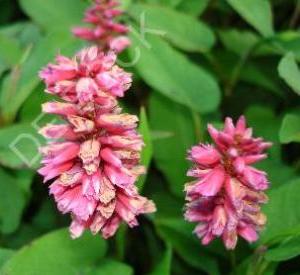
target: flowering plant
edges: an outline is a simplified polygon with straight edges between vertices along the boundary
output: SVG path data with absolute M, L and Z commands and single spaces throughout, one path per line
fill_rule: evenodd
M 11 1 L 1 0 L 0 16 L 0 274 L 18 275 L 125 274 L 179 275 L 208 274 L 296 274 L 299 270 L 299 242 L 300 214 L 298 205 L 300 189 L 299 165 L 300 85 L 299 60 L 300 36 L 298 28 L 300 22 L 299 1 L 265 0 L 27 0 Z

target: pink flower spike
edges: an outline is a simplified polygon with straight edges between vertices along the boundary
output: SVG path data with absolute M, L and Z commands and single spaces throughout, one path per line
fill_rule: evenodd
M 83 21 L 91 25 L 88 27 L 75 27 L 72 31 L 75 36 L 84 40 L 93 41 L 102 50 L 112 50 L 118 53 L 122 52 L 125 49 L 130 45 L 130 39 L 123 35 L 128 34 L 128 27 L 124 25 L 117 22 L 116 19 L 124 13 L 122 11 L 115 8 L 120 4 L 112 0 L 95 0 L 92 6 L 86 10 L 85 15 Z
M 143 143 L 142 137 L 137 133 L 138 119 L 135 115 L 124 114 L 118 104 L 117 97 L 122 96 L 129 87 L 131 82 L 131 76 L 115 65 L 116 57 L 114 53 L 103 54 L 96 46 L 82 50 L 73 60 L 62 56 L 57 57 L 57 64 L 49 64 L 46 69 L 42 70 L 41 75 L 47 86 L 47 91 L 59 97 L 62 101 L 44 103 L 42 108 L 44 112 L 59 115 L 64 122 L 60 124 L 48 124 L 39 131 L 43 136 L 50 139 L 47 145 L 39 149 L 43 157 L 42 166 L 38 171 L 44 178 L 44 182 L 53 181 L 49 189 L 57 204 L 58 209 L 64 214 L 70 214 L 72 221 L 70 228 L 71 238 L 77 238 L 86 230 L 90 230 L 94 234 L 100 234 L 105 238 L 113 236 L 121 223 L 126 222 L 130 228 L 138 225 L 137 217 L 141 214 L 151 213 L 155 211 L 155 206 L 153 202 L 144 197 L 140 196 L 134 185 L 140 175 L 144 172 L 144 168 L 139 165 Z M 99 82 L 99 75 L 108 75 L 109 77 Z
M 239 235 L 249 242 L 255 242 L 258 238 L 258 233 L 264 226 L 266 222 L 266 217 L 261 211 L 260 204 L 267 203 L 267 197 L 262 191 L 268 188 L 268 182 L 266 173 L 250 166 L 252 164 L 266 158 L 265 149 L 271 146 L 269 142 L 264 142 L 262 138 L 252 138 L 252 129 L 246 127 L 246 119 L 242 116 L 235 126 L 231 118 L 226 118 L 224 130 L 217 131 L 213 126 L 209 125 L 208 130 L 216 146 L 200 144 L 191 148 L 188 159 L 192 161 L 194 165 L 188 172 L 188 176 L 196 178 L 193 182 L 187 183 L 185 188 L 187 201 L 185 216 L 186 220 L 198 223 L 194 232 L 198 237 L 202 239 L 202 244 L 207 245 L 215 238 L 221 237 L 227 249 L 235 249 Z

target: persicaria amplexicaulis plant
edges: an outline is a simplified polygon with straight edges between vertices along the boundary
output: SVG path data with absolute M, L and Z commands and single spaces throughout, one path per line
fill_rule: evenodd
M 260 138 L 252 138 L 252 128 L 247 128 L 245 119 L 242 115 L 235 126 L 230 118 L 226 118 L 224 130 L 220 131 L 216 130 L 213 126 L 209 125 L 208 130 L 215 145 L 200 144 L 193 147 L 189 152 L 189 159 L 195 164 L 188 172 L 188 176 L 196 178 L 193 182 L 187 183 L 185 188 L 187 201 L 186 208 L 185 217 L 188 221 L 198 223 L 194 231 L 197 236 L 202 239 L 202 244 L 206 245 L 217 237 L 221 237 L 227 249 L 235 249 L 239 235 L 249 242 L 255 242 L 258 238 L 258 231 L 262 230 L 266 222 L 266 217 L 261 211 L 260 205 L 267 202 L 268 197 L 262 192 L 268 188 L 268 181 L 266 177 L 266 173 L 251 166 L 266 157 L 264 150 L 271 146 L 271 143 L 265 142 Z
M 65 123 L 48 125 L 41 129 L 40 133 L 50 140 L 48 145 L 41 148 L 43 166 L 39 171 L 46 182 L 51 180 L 50 192 L 54 197 L 61 212 L 71 214 L 72 220 L 70 231 L 73 238 L 79 237 L 86 228 L 95 234 L 101 233 L 104 238 L 112 237 L 123 220 L 131 227 L 138 225 L 137 216 L 141 214 L 155 212 L 155 206 L 152 201 L 139 195 L 135 183 L 138 177 L 144 173 L 144 168 L 139 163 L 143 142 L 136 130 L 138 120 L 136 116 L 123 113 L 118 104 L 118 98 L 123 96 L 131 85 L 131 75 L 116 65 L 117 54 L 130 45 L 129 39 L 124 34 L 128 33 L 128 28 L 114 20 L 123 13 L 115 7 L 119 4 L 112 0 L 94 0 L 93 5 L 86 12 L 84 21 L 93 26 L 73 28 L 73 33 L 80 38 L 94 42 L 97 46 L 83 49 L 71 59 L 64 56 L 58 56 L 55 64 L 49 64 L 39 73 L 46 85 L 46 92 L 56 95 L 60 100 L 43 104 L 43 112 L 59 115 Z M 188 175 L 197 179 L 185 186 L 187 204 L 185 217 L 188 221 L 198 223 L 194 231 L 205 246 L 217 237 L 221 237 L 227 249 L 235 249 L 239 235 L 251 243 L 257 240 L 259 231 L 263 228 L 266 222 L 266 217 L 261 211 L 261 204 L 267 203 L 267 196 L 262 192 L 269 187 L 266 173 L 251 166 L 266 157 L 264 150 L 271 146 L 270 142 L 265 142 L 260 138 L 252 138 L 252 128 L 247 128 L 245 119 L 242 115 L 235 126 L 230 118 L 226 118 L 224 130 L 219 131 L 209 124 L 208 129 L 215 145 L 200 144 L 191 148 L 189 158 L 195 165 L 188 171 Z
M 50 187 L 50 192 L 54 197 L 59 209 L 62 213 L 70 213 L 72 218 L 70 231 L 73 238 L 80 236 L 85 229 L 90 229 L 93 234 L 100 232 L 104 238 L 112 237 L 123 220 L 131 227 L 138 225 L 136 217 L 140 214 L 155 212 L 155 207 L 153 202 L 139 195 L 135 183 L 139 175 L 144 173 L 144 167 L 139 165 L 140 157 L 140 152 L 143 146 L 143 140 L 136 130 L 138 120 L 136 116 L 123 113 L 118 104 L 117 98 L 122 97 L 131 85 L 131 75 L 116 65 L 116 56 L 114 52 L 103 53 L 97 46 L 81 50 L 73 59 L 62 56 L 58 56 L 55 64 L 50 64 L 40 72 L 40 76 L 46 84 L 47 92 L 55 95 L 63 101 L 46 102 L 43 106 L 43 112 L 59 115 L 65 122 L 61 124 L 50 124 L 40 130 L 41 134 L 51 140 L 47 146 L 41 148 L 41 152 L 44 157 L 42 161 L 43 166 L 38 172 L 44 176 L 44 181 L 54 180 Z

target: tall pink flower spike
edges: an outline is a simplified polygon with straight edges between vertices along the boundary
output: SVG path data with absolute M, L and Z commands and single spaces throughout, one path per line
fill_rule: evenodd
M 264 141 L 260 138 L 252 138 L 252 128 L 246 128 L 246 123 L 245 119 L 242 115 L 235 126 L 230 118 L 226 118 L 224 130 L 220 131 L 216 130 L 213 126 L 209 125 L 208 128 L 209 133 L 216 145 L 208 145 L 200 144 L 193 147 L 189 152 L 189 159 L 194 163 L 194 167 L 189 170 L 187 175 L 196 178 L 194 182 L 187 183 L 185 188 L 187 201 L 186 208 L 185 217 L 188 221 L 198 223 L 194 231 L 197 236 L 202 239 L 202 244 L 207 245 L 217 237 L 222 237 L 224 244 L 227 249 L 235 249 L 239 235 L 249 242 L 255 242 L 258 238 L 258 231 L 262 230 L 266 222 L 266 217 L 261 211 L 260 204 L 266 203 L 269 198 L 262 192 L 268 188 L 268 182 L 265 172 L 251 167 L 251 165 L 267 157 L 263 152 L 273 144 Z
M 57 64 L 50 64 L 40 72 L 40 77 L 46 82 L 47 92 L 57 95 L 63 102 L 54 101 L 46 103 L 42 106 L 43 112 L 59 115 L 65 122 L 61 124 L 50 124 L 41 129 L 40 133 L 45 137 L 52 140 L 47 146 L 41 148 L 41 152 L 44 157 L 42 161 L 43 166 L 38 172 L 44 176 L 44 181 L 54 180 L 50 186 L 50 192 L 54 197 L 61 213 L 71 213 L 72 221 L 70 231 L 73 238 L 79 237 L 85 229 L 90 229 L 93 234 L 100 232 L 104 238 L 112 237 L 123 220 L 131 227 L 138 225 L 136 217 L 140 214 L 155 212 L 155 206 L 153 202 L 139 195 L 134 184 L 140 174 L 144 173 L 144 168 L 139 166 L 140 152 L 143 146 L 143 140 L 136 130 L 138 120 L 136 116 L 122 113 L 117 103 L 117 97 L 122 96 L 129 89 L 131 81 L 131 75 L 125 72 L 115 64 L 116 57 L 114 53 L 103 54 L 96 46 L 81 51 L 72 59 L 60 55 L 57 59 Z
M 125 25 L 115 22 L 116 17 L 120 16 L 122 13 L 122 11 L 115 8 L 119 5 L 117 1 L 111 0 L 94 0 L 94 4 L 89 8 L 87 10 L 84 18 L 84 22 L 91 24 L 91 27 L 77 27 L 73 28 L 74 35 L 82 39 L 94 42 L 103 50 L 112 50 L 118 53 L 121 52 L 130 45 L 130 40 L 126 35 L 129 29 Z

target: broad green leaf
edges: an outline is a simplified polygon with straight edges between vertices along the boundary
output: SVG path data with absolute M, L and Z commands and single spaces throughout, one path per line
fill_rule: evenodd
M 283 119 L 281 127 L 279 134 L 280 141 L 281 143 L 300 142 L 300 117 L 296 115 L 292 114 L 286 114 L 284 118 Z
M 179 11 L 184 12 L 190 14 L 194 16 L 198 16 L 201 15 L 208 5 L 209 4 L 209 0 L 190 0 L 186 1 L 186 0 L 180 3 L 177 8 Z
M 253 44 L 256 38 L 258 43 L 252 53 L 253 56 L 262 56 L 277 55 L 281 56 L 287 54 L 288 52 L 292 52 L 297 60 L 300 61 L 300 36 L 299 32 L 289 30 L 281 32 L 276 33 L 271 39 L 259 38 L 259 36 L 253 32 L 247 31 L 238 30 L 232 29 L 234 30 L 228 30 L 222 31 L 220 36 L 221 40 L 225 47 L 233 51 L 238 52 L 242 52 L 245 50 L 246 42 L 251 42 L 251 40 Z M 237 45 L 241 46 L 240 50 Z
M 0 36 L 4 35 L 5 36 L 18 41 L 21 47 L 25 47 L 33 44 L 36 43 L 41 36 L 41 33 L 39 27 L 31 22 L 21 22 L 17 22 L 0 28 Z
M 279 64 L 278 69 L 280 77 L 285 80 L 286 83 L 299 95 L 300 95 L 300 71 L 298 66 L 295 60 L 295 57 L 293 53 L 289 52 L 282 58 Z
M 168 244 L 166 250 L 160 261 L 155 267 L 154 270 L 148 275 L 171 275 L 171 271 L 172 255 L 172 247 L 169 245 Z
M 58 117 L 48 114 L 42 113 L 42 104 L 48 101 L 52 101 L 54 100 L 54 96 L 44 91 L 44 85 L 40 83 L 32 92 L 23 104 L 20 110 L 19 114 L 20 120 L 22 123 L 26 122 L 31 123 L 35 123 L 36 121 L 37 126 L 41 127 L 45 125 L 46 123 L 50 123 L 53 119 L 53 121 L 58 120 Z
M 269 202 L 263 207 L 263 212 L 267 215 L 268 219 L 266 229 L 262 232 L 261 237 L 259 242 L 262 244 L 273 242 L 277 242 L 287 237 L 292 236 L 299 235 L 300 229 L 300 210 L 298 206 L 299 202 L 298 196 L 300 191 L 300 182 L 299 178 L 283 184 L 279 187 L 270 191 L 268 194 L 269 198 Z
M 15 117 L 19 109 L 31 93 L 37 86 L 39 82 L 38 74 L 39 70 L 49 62 L 53 62 L 54 57 L 59 53 L 69 55 L 73 55 L 75 51 L 79 49 L 82 44 L 82 42 L 73 38 L 71 34 L 63 32 L 54 32 L 49 34 L 40 40 L 31 51 L 25 63 L 12 72 L 10 76 L 7 78 L 2 87 L 2 91 L 0 105 L 2 108 L 2 115 L 7 122 L 11 122 Z
M 89 275 L 133 275 L 134 273 L 132 268 L 128 265 L 124 263 L 111 259 L 108 258 L 106 259 L 107 258 L 103 259 L 98 263 L 97 264 L 96 268 L 87 268 L 86 272 L 84 272 L 84 274 Z
M 298 235 L 297 237 L 289 239 L 278 246 L 274 248 L 268 249 L 265 255 L 266 260 L 271 261 L 285 261 L 300 255 L 300 238 Z
M 26 169 L 16 170 L 14 174 L 16 183 L 17 183 L 20 188 L 23 192 L 27 199 L 29 199 L 31 195 L 31 186 L 35 175 L 35 171 L 30 170 Z
M 141 164 L 144 165 L 147 170 L 148 170 L 152 158 L 153 152 L 153 147 L 151 135 L 148 121 L 146 112 L 144 107 L 142 108 L 141 109 L 140 116 L 139 133 L 142 135 L 145 146 L 141 154 Z M 146 179 L 146 175 L 142 175 L 137 183 L 137 187 L 138 186 L 140 190 L 142 190 L 144 183 Z
M 220 30 L 218 33 L 220 37 L 221 41 L 226 48 L 227 49 L 239 55 L 243 55 L 249 51 L 259 40 L 260 39 L 258 35 L 253 32 L 234 29 L 229 29 L 231 30 Z
M 137 70 L 146 83 L 159 92 L 160 92 L 168 97 L 172 100 L 185 105 L 196 111 L 203 113 L 211 112 L 216 109 L 220 101 L 220 89 L 215 79 L 210 74 L 200 67 L 194 64 L 183 55 L 171 47 L 167 43 L 157 36 L 152 35 L 146 38 L 151 48 L 146 48 L 144 45 L 140 44 L 137 37 L 132 36 L 134 46 L 130 48 L 130 53 L 132 60 L 136 60 L 135 66 Z
M 20 46 L 17 40 L 6 36 L 1 34 L 0 35 L 0 62 L 2 61 L 6 63 L 7 65 L 12 66 L 18 63 L 21 57 L 22 53 Z
M 266 0 L 227 0 L 228 3 L 235 9 L 238 14 L 242 17 L 251 25 L 261 33 L 262 35 L 267 37 L 273 35 L 274 32 L 273 27 L 273 19 L 270 1 Z
M 15 124 L 11 126 L 5 127 L 0 129 L 0 163 L 5 166 L 12 168 L 36 168 L 39 163 L 40 156 L 38 151 L 38 147 L 42 146 L 44 139 L 37 133 L 36 124 L 23 123 L 25 124 Z
M 178 5 L 182 0 L 147 0 L 145 1 L 149 4 L 164 5 L 174 7 Z
M 61 215 L 57 210 L 56 206 L 53 202 L 49 200 L 44 200 L 40 206 L 40 207 L 35 215 L 32 220 L 32 224 L 36 230 L 37 228 L 43 232 L 48 232 L 52 230 L 57 228 L 58 225 L 59 227 L 57 216 Z M 46 191 L 46 186 L 45 189 Z
M 0 76 L 1 76 L 3 72 L 9 69 L 18 62 L 21 57 L 22 52 L 19 44 L 17 40 L 7 35 L 0 32 Z
M 130 7 L 129 12 L 131 16 L 133 16 L 138 23 L 144 20 L 145 27 L 139 26 L 141 29 L 137 30 L 139 34 L 146 33 L 153 33 L 155 36 L 160 34 L 177 47 L 187 51 L 194 51 L 207 52 L 213 46 L 215 39 L 214 35 L 210 28 L 198 20 L 188 15 L 176 11 L 166 7 L 162 7 L 154 5 L 153 6 L 149 5 L 135 4 Z
M 186 173 L 189 166 L 188 162 L 186 160 L 187 151 L 196 141 L 192 114 L 187 108 L 171 101 L 159 94 L 153 93 L 150 100 L 150 123 L 152 131 L 161 131 L 168 132 L 169 136 L 165 138 L 154 140 L 153 144 L 154 148 L 154 158 L 158 167 L 164 174 L 168 181 L 169 187 L 176 195 L 183 196 L 183 191 L 184 185 L 187 180 Z
M 19 185 L 15 177 L 11 175 L 1 168 L 0 171 L 0 191 L 1 195 L 0 206 L 0 229 L 2 233 L 10 233 L 14 232 L 17 228 L 20 222 L 22 213 L 24 209 L 26 202 L 25 194 Z
M 8 260 L 14 255 L 15 251 L 10 249 L 2 248 L 0 248 L 0 269 L 4 264 L 7 260 Z
M 121 10 L 125 10 L 126 11 L 131 4 L 132 2 L 132 0 L 124 0 L 119 2 L 120 4 L 120 8 Z
M 300 117 L 296 115 L 291 114 L 287 114 L 283 119 L 281 127 L 279 134 L 280 141 L 281 143 L 300 142 Z
M 246 30 L 232 29 L 220 30 L 218 32 L 221 41 L 225 48 L 241 56 L 249 53 L 250 50 L 252 56 L 280 55 L 281 55 L 287 52 L 291 51 L 298 57 L 300 57 L 299 44 L 300 46 L 300 36 L 298 32 L 286 31 L 281 33 L 277 33 L 270 39 L 266 39 L 260 36 L 253 31 Z
M 93 236 L 89 233 L 85 233 L 82 237 L 76 240 L 72 240 L 67 229 L 61 229 L 43 236 L 37 239 L 17 252 L 10 260 L 9 259 L 1 270 L 1 274 L 18 275 L 54 275 L 72 275 L 83 272 L 86 268 L 99 262 L 106 252 L 106 242 L 99 236 Z
M 84 11 L 87 6 L 84 1 L 76 0 L 46 0 L 48 1 L 40 0 L 19 0 L 21 6 L 24 12 L 35 22 L 47 30 L 64 30 L 66 34 L 73 26 L 80 24 L 83 17 Z

